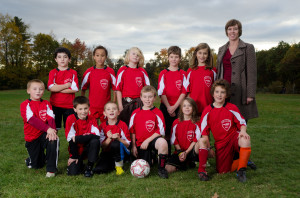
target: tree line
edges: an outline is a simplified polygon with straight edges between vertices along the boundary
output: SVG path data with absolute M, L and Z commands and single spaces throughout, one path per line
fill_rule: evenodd
M 78 38 L 72 42 L 65 38 L 58 42 L 53 33 L 47 34 L 40 33 L 36 34 L 30 33 L 29 25 L 23 22 L 21 18 L 0 14 L 0 90 L 11 89 L 21 89 L 25 88 L 28 80 L 37 78 L 47 83 L 49 71 L 57 67 L 53 54 L 56 48 L 60 46 L 66 47 L 71 51 L 72 57 L 69 67 L 76 70 L 80 81 L 86 69 L 94 65 L 92 54 L 93 47 L 88 47 L 85 43 Z M 268 50 L 256 51 L 258 72 L 258 90 L 262 92 L 270 92 L 277 93 L 281 92 L 294 93 L 300 93 L 300 42 L 296 44 L 289 44 L 281 40 L 278 45 Z M 157 86 L 159 72 L 168 67 L 167 53 L 167 49 L 165 48 L 154 53 L 154 59 L 148 60 L 145 67 L 153 86 Z M 195 48 L 192 47 L 183 53 L 180 65 L 180 67 L 186 71 L 189 67 L 189 61 Z M 114 69 L 116 73 L 120 67 L 124 65 L 124 59 L 126 50 L 123 55 L 117 59 L 107 59 L 106 64 Z M 214 62 L 217 56 L 213 49 Z

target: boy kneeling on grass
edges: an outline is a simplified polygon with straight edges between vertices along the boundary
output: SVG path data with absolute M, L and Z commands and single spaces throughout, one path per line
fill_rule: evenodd
M 205 108 L 200 119 L 202 136 L 199 141 L 200 145 L 199 154 L 199 166 L 198 173 L 201 181 L 208 181 L 209 178 L 205 169 L 206 165 L 209 148 L 209 133 L 212 132 L 215 141 L 216 165 L 218 173 L 224 173 L 237 170 L 237 179 L 241 182 L 246 182 L 246 171 L 247 163 L 251 153 L 250 137 L 246 131 L 246 122 L 240 113 L 239 109 L 235 105 L 225 101 L 226 98 L 230 96 L 229 89 L 229 84 L 225 79 L 221 79 L 214 82 L 211 91 L 214 101 L 213 103 Z M 239 155 L 238 159 L 235 159 L 237 153 Z
M 25 146 L 27 149 L 29 156 L 25 161 L 26 167 L 31 168 L 38 169 L 43 167 L 46 161 L 46 168 L 47 172 L 46 177 L 54 177 L 57 170 L 57 163 L 59 147 L 59 139 L 57 135 L 53 111 L 52 112 L 52 107 L 48 101 L 41 99 L 44 93 L 45 87 L 44 83 L 41 80 L 35 79 L 28 81 L 27 88 L 27 92 L 30 96 L 30 98 L 21 103 L 20 107 L 21 115 L 23 119 L 24 124 Z M 46 148 L 46 156 L 44 151 Z
M 74 99 L 73 104 L 74 109 L 75 113 L 71 115 L 67 118 L 66 125 L 65 135 L 67 140 L 69 144 L 69 153 L 68 166 L 67 171 L 68 175 L 75 175 L 80 174 L 83 170 L 83 160 L 87 158 L 88 160 L 85 170 L 84 175 L 86 177 L 92 177 L 93 173 L 92 169 L 97 159 L 100 148 L 100 135 L 98 127 L 97 120 L 93 117 L 88 115 L 89 113 L 89 100 L 84 96 L 79 96 Z

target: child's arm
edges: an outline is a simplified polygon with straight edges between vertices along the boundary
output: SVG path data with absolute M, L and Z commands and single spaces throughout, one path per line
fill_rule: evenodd
M 168 109 L 169 114 L 171 114 L 175 112 L 175 111 L 179 106 L 186 96 L 186 94 L 182 93 L 179 97 L 175 104 Z
M 70 89 L 69 89 L 65 89 L 59 92 L 64 93 L 76 93 L 78 91 Z
M 60 85 L 56 84 L 54 84 L 50 89 L 49 87 L 49 91 L 54 92 L 60 92 L 66 89 L 69 89 L 70 88 L 72 84 L 69 82 L 68 83 Z
M 125 145 L 128 149 L 129 145 L 125 140 L 123 140 L 120 136 L 120 134 L 113 134 L 116 135 L 112 137 L 114 138 Z
M 41 131 L 43 131 L 47 133 L 46 139 L 47 138 L 50 140 L 48 141 L 57 140 L 58 137 L 56 133 L 57 133 L 56 129 L 52 128 L 41 120 L 34 116 L 32 116 L 28 121 L 28 123 L 37 129 Z
M 132 148 L 132 153 L 136 158 L 138 154 L 136 144 L 136 134 L 132 133 L 131 132 L 131 136 Z
M 146 150 L 147 149 L 150 142 L 157 137 L 160 137 L 161 135 L 157 133 L 154 133 L 154 134 L 145 140 L 143 142 L 141 146 L 140 147 L 141 149 Z
M 184 151 L 180 153 L 179 154 L 179 160 L 182 162 L 186 160 L 187 155 L 191 152 L 193 148 L 196 143 L 194 142 L 192 142 L 186 151 Z
M 111 131 L 108 131 L 106 135 L 107 135 L 107 137 L 105 141 L 103 141 L 102 146 L 103 149 L 107 148 L 107 146 L 111 143 L 112 139 L 112 135 Z
M 161 99 L 163 104 L 166 106 L 167 110 L 170 115 L 171 116 L 175 116 L 174 111 L 172 112 L 174 113 L 170 113 L 170 111 L 169 111 L 171 107 L 167 99 L 166 95 L 161 95 Z
M 247 127 L 244 125 L 243 124 L 240 128 L 239 138 L 244 137 L 246 139 L 250 139 L 250 137 L 247 133 L 247 131 L 246 133 Z
M 117 96 L 117 100 L 120 113 L 123 109 L 122 100 L 122 92 L 120 91 L 116 91 Z

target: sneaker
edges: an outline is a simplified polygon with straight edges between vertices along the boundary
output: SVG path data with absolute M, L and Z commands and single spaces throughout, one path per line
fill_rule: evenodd
M 55 177 L 55 173 L 51 172 L 47 172 L 46 175 L 47 178 L 54 177 Z
M 118 166 L 115 167 L 116 171 L 116 175 L 120 175 L 124 174 L 124 171 L 122 167 Z
M 252 169 L 255 170 L 257 169 L 257 167 L 254 162 L 249 159 L 247 165 L 248 166 Z
M 28 168 L 32 168 L 32 167 L 30 163 L 30 158 L 26 158 L 28 159 L 25 159 L 25 163 Z
M 87 167 L 84 173 L 84 176 L 87 177 L 92 177 L 93 176 L 93 172 L 91 167 Z
M 168 173 L 166 169 L 164 168 L 159 168 L 158 171 L 158 175 L 162 178 L 167 179 L 168 177 Z
M 199 172 L 198 175 L 200 180 L 203 181 L 208 181 L 209 179 L 209 175 L 208 177 L 207 173 L 203 172 Z
M 237 177 L 238 181 L 243 183 L 246 182 L 247 178 L 246 180 L 246 169 L 244 168 L 242 168 L 238 170 L 237 173 Z

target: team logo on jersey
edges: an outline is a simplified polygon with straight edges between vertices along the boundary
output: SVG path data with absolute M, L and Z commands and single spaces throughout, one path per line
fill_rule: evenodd
M 68 83 L 72 83 L 72 79 L 70 78 L 64 80 L 64 84 Z
M 212 78 L 209 76 L 205 76 L 204 79 L 205 84 L 209 87 L 211 86 L 212 82 Z
M 136 80 L 136 84 L 140 87 L 142 86 L 142 77 L 136 77 L 135 80 Z
M 46 119 L 47 111 L 45 110 L 40 110 L 39 113 L 39 117 L 42 119 L 40 120 L 46 121 Z
M 149 121 L 146 121 L 146 129 L 150 132 L 152 132 L 154 128 L 155 124 L 155 122 L 151 120 L 147 120 Z
M 181 90 L 182 86 L 182 80 L 178 80 L 174 83 L 176 83 L 176 86 L 179 91 Z
M 100 82 L 101 87 L 104 89 L 106 89 L 108 86 L 108 80 L 106 79 L 101 79 Z
M 230 129 L 231 125 L 231 120 L 227 119 L 225 119 L 221 121 L 222 127 L 227 131 Z
M 187 138 L 191 143 L 194 137 L 194 132 L 191 130 L 187 132 Z

